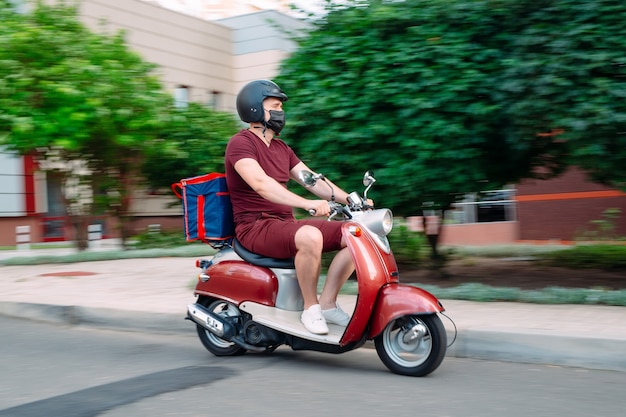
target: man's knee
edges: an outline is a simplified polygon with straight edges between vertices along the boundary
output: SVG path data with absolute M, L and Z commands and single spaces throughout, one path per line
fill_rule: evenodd
M 297 251 L 304 250 L 309 251 L 320 252 L 320 254 L 323 247 L 323 236 L 320 230 L 312 226 L 305 225 L 300 228 L 297 232 L 295 236 L 295 242 Z

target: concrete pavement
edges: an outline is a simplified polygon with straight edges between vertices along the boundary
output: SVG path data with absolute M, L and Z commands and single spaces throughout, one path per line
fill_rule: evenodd
M 184 319 L 187 304 L 194 301 L 193 288 L 199 270 L 195 266 L 195 258 L 162 257 L 108 261 L 20 266 L 0 266 L 0 314 L 8 316 L 66 325 L 87 326 L 132 331 L 145 331 L 167 333 L 196 333 L 193 324 Z M 445 314 L 453 320 L 458 331 L 455 343 L 448 349 L 448 356 L 570 366 L 587 368 L 626 371 L 626 307 L 579 305 L 546 305 L 515 303 L 483 303 L 443 299 Z M 453 323 L 442 316 L 451 341 L 454 334 Z M 14 255 L 3 251 L 2 258 Z M 60 254 L 69 250 L 55 250 Z

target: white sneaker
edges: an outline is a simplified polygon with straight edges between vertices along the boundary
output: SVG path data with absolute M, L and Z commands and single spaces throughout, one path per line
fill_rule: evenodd
M 350 320 L 350 316 L 345 312 L 341 308 L 337 303 L 336 307 L 331 309 L 321 311 L 327 323 L 336 324 L 342 326 L 347 326 Z
M 314 334 L 327 334 L 329 330 L 321 310 L 321 306 L 318 304 L 316 304 L 303 311 L 301 317 L 301 321 L 306 329 L 310 332 Z

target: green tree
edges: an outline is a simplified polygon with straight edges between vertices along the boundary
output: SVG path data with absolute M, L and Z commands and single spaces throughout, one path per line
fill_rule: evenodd
M 371 195 L 400 215 L 418 214 L 424 208 L 446 210 L 464 193 L 498 188 L 525 178 L 547 178 L 559 174 L 572 162 L 593 171 L 594 177 L 619 186 L 626 162 L 624 126 L 624 40 L 614 34 L 626 32 L 626 4 L 618 0 L 590 2 L 583 0 L 442 0 L 414 1 L 356 0 L 338 3 L 327 2 L 327 15 L 314 23 L 314 30 L 299 39 L 300 48 L 284 62 L 277 81 L 290 97 L 286 107 L 288 120 L 284 135 L 309 164 L 344 185 L 358 171 L 374 167 L 380 184 Z M 436 255 L 437 236 L 431 236 L 431 244 Z
M 123 242 L 128 236 L 127 223 L 131 193 L 138 186 L 141 165 L 146 146 L 167 119 L 163 111 L 171 102 L 171 97 L 164 93 L 158 80 L 152 73 L 154 67 L 129 50 L 121 32 L 111 36 L 93 33 L 78 20 L 76 8 L 63 2 L 52 5 L 37 0 L 31 12 L 24 14 L 16 13 L 9 1 L 0 0 L 0 101 L 0 119 L 1 145 L 24 154 L 33 154 L 41 160 L 51 157 L 66 164 L 43 163 L 42 166 L 63 166 L 58 171 L 63 174 L 65 183 L 74 178 L 74 183 L 88 182 L 95 195 L 92 199 L 79 198 L 75 203 L 81 208 L 67 214 L 76 215 L 77 241 L 83 241 L 88 214 L 104 210 L 120 220 Z M 83 161 L 77 165 L 71 161 Z
M 566 147 L 568 162 L 586 170 L 592 180 L 626 191 L 626 39 L 616 34 L 626 32 L 626 3 L 616 0 L 601 0 L 593 2 L 583 0 L 527 1 L 511 3 L 511 10 L 514 15 L 510 22 L 508 39 L 510 63 L 500 78 L 508 115 L 515 129 L 524 130 L 529 137 L 537 120 L 551 121 L 549 128 Z
M 142 170 L 149 186 L 155 189 L 167 188 L 171 184 L 183 179 L 211 172 L 224 172 L 224 153 L 228 140 L 240 128 L 240 124 L 233 114 L 213 110 L 196 103 L 190 103 L 187 108 L 171 108 L 168 119 L 169 123 L 160 130 L 157 138 L 153 140 L 147 150 L 145 163 Z

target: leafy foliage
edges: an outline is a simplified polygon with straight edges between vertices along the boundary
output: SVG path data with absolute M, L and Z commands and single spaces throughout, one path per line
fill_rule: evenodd
M 3 24 L 0 29 L 0 132 L 1 144 L 23 154 L 32 154 L 43 160 L 52 156 L 55 160 L 67 162 L 60 171 L 69 177 L 89 182 L 101 211 L 107 211 L 119 218 L 122 225 L 129 209 L 130 197 L 140 178 L 139 168 L 146 146 L 166 119 L 162 111 L 171 103 L 171 97 L 164 93 L 158 80 L 152 73 L 154 65 L 144 61 L 126 46 L 123 33 L 109 36 L 92 33 L 78 21 L 76 9 L 62 2 L 52 5 L 37 0 L 32 11 L 26 14 L 16 13 L 8 1 L 1 1 L 0 11 Z M 80 172 L 68 171 L 69 161 L 83 161 Z M 127 236 L 122 226 L 122 237 Z M 83 199 L 88 205 L 93 201 Z
M 597 219 L 590 221 L 590 227 L 583 231 L 577 234 L 577 240 L 604 241 L 610 240 L 613 241 L 625 240 L 626 238 L 618 235 L 616 232 L 616 224 L 621 214 L 621 210 L 618 208 L 610 208 L 603 211 L 600 219 Z
M 238 122 L 232 114 L 212 110 L 196 103 L 189 103 L 188 108 L 170 108 L 169 123 L 161 129 L 156 139 L 152 141 L 146 152 L 147 157 L 142 170 L 149 185 L 156 189 L 163 188 L 182 179 L 211 172 L 224 172 L 224 153 L 228 140 L 236 131 L 238 127 Z
M 497 188 L 524 178 L 547 178 L 560 173 L 571 163 L 590 170 L 595 180 L 626 189 L 626 115 L 625 38 L 614 34 L 626 32 L 626 4 L 620 0 L 498 0 L 354 1 L 327 4 L 327 15 L 316 22 L 313 32 L 299 39 L 300 48 L 284 63 L 277 81 L 290 97 L 286 105 L 288 120 L 284 136 L 308 163 L 340 184 L 347 184 L 355 169 L 375 168 L 380 185 L 376 190 L 384 190 L 384 203 L 400 215 L 416 214 L 424 207 L 445 209 L 463 193 Z
M 540 255 L 542 261 L 548 265 L 580 269 L 578 268 L 613 270 L 626 270 L 626 246 L 622 245 L 596 244 L 598 245 L 580 245 L 564 250 Z
M 397 263 L 404 265 L 417 266 L 422 264 L 424 259 L 424 251 L 426 240 L 423 233 L 411 231 L 407 225 L 401 222 L 397 221 L 388 237 Z
M 162 91 L 158 81 L 151 73 L 155 66 L 144 61 L 136 54 L 128 50 L 122 33 L 106 36 L 92 33 L 78 21 L 75 8 L 64 5 L 48 6 L 39 1 L 32 13 L 21 15 L 2 8 L 3 25 L 0 30 L 1 90 L 0 102 L 1 116 L 0 129 L 11 132 L 7 145 L 24 153 L 43 147 L 64 148 L 70 157 L 80 154 L 90 153 L 92 158 L 110 162 L 113 154 L 117 157 L 126 150 L 137 148 L 153 132 L 159 121 L 158 110 L 169 99 Z
M 169 232 L 163 231 L 155 232 L 157 231 L 149 231 L 133 236 L 133 249 L 139 250 L 157 248 L 174 248 L 184 246 L 188 244 L 186 241 L 184 234 L 180 233 L 180 231 L 173 231 Z M 203 244 L 208 253 L 209 246 L 200 242 L 193 242 L 193 244 Z

